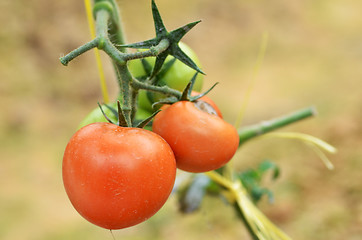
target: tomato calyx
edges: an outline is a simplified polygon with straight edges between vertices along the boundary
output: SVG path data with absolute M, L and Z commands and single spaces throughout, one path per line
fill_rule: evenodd
M 193 60 L 184 53 L 180 48 L 178 44 L 179 42 L 189 30 L 190 30 L 201 21 L 196 21 L 185 25 L 174 30 L 169 33 L 163 23 L 163 21 L 154 0 L 152 0 L 152 12 L 156 34 L 155 38 L 131 44 L 125 44 L 118 47 L 124 48 L 122 47 L 141 49 L 151 49 L 162 41 L 166 40 L 169 45 L 166 50 L 161 53 L 157 55 L 155 64 L 149 77 L 152 78 L 161 70 L 162 66 L 166 59 L 168 55 L 171 55 L 178 59 L 182 62 L 195 70 L 200 73 L 204 74 L 204 72 L 195 64 Z
M 206 102 L 201 100 L 198 100 L 194 102 L 194 106 L 198 109 L 209 114 L 213 115 L 218 116 L 217 112 L 210 104 Z
M 125 116 L 122 110 L 121 105 L 119 99 L 117 102 L 117 110 L 107 104 L 104 104 L 104 106 L 106 106 L 118 120 L 117 123 L 113 122 L 107 115 L 104 111 L 102 107 L 98 101 L 98 105 L 103 115 L 109 123 L 117 125 L 121 127 L 128 127 L 145 128 L 146 126 L 150 126 L 150 123 L 152 120 L 160 110 L 158 110 L 153 113 L 148 117 L 143 120 L 139 121 L 134 121 L 131 126 L 128 125 L 125 119 Z

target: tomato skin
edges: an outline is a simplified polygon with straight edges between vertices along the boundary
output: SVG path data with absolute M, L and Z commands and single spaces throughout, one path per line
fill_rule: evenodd
M 154 133 L 143 129 L 133 128 L 125 128 L 109 123 L 93 123 L 82 128 L 73 135 L 68 144 L 64 153 L 62 170 L 65 189 L 74 208 L 86 219 L 94 224 L 107 229 L 119 229 L 129 227 L 144 221 L 152 216 L 161 208 L 168 198 L 172 190 L 176 173 L 176 165 L 174 155 L 170 147 L 161 137 Z
M 161 83 L 166 85 L 172 88 L 177 90 L 182 91 L 190 81 L 196 72 L 196 71 L 178 60 L 175 61 L 175 62 L 160 80 Z M 138 77 L 142 77 L 146 75 L 146 74 L 140 59 L 129 61 L 128 66 L 130 71 L 133 76 Z M 152 104 L 147 96 L 147 92 L 144 90 L 139 90 L 138 103 L 140 107 L 152 112 Z M 179 47 L 195 62 L 198 67 L 200 67 L 200 62 L 196 54 L 186 43 L 180 42 Z M 199 73 L 193 87 L 194 91 L 201 91 L 203 84 L 203 75 Z M 144 59 L 153 67 L 155 62 L 155 57 L 149 57 Z M 158 101 L 163 95 L 159 94 L 155 94 L 151 93 L 154 101 Z M 165 63 L 166 63 L 174 58 L 171 56 L 167 56 Z
M 220 168 L 232 158 L 238 148 L 239 138 L 236 129 L 231 125 L 218 116 L 207 113 L 195 107 L 194 103 L 186 101 L 181 101 L 169 106 L 164 107 L 162 111 L 156 115 L 153 124 L 153 131 L 165 139 L 169 144 L 174 152 L 178 169 L 190 172 L 204 172 L 214 170 Z

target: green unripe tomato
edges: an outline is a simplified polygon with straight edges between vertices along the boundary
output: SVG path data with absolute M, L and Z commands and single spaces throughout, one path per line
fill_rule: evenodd
M 182 91 L 190 81 L 196 72 L 196 71 L 178 60 L 177 59 L 174 63 L 162 77 L 158 82 L 162 85 L 166 85 L 172 88 L 177 90 Z M 129 69 L 131 73 L 134 77 L 142 77 L 147 75 L 140 59 L 129 61 Z M 140 107 L 152 112 L 152 104 L 150 101 L 151 95 L 144 90 L 139 90 L 138 104 Z M 200 68 L 200 62 L 196 54 L 189 46 L 184 43 L 180 42 L 179 46 Z M 198 74 L 194 86 L 192 90 L 200 92 L 202 88 L 203 84 L 203 74 Z M 145 58 L 153 68 L 155 61 L 155 57 L 149 57 Z M 167 56 L 165 63 L 166 63 L 174 58 L 173 56 Z M 161 96 L 157 96 L 153 100 L 158 100 Z
M 93 110 L 83 119 L 78 128 L 80 128 L 89 124 L 97 122 L 108 122 L 101 111 L 99 107 L 98 107 Z M 139 107 L 137 110 L 136 117 L 135 115 L 136 120 L 143 120 L 149 117 L 152 113 L 144 109 Z M 104 105 L 102 105 L 102 108 L 104 112 L 110 120 L 115 123 L 118 121 L 116 116 L 115 116 L 111 110 Z M 108 106 L 113 107 L 111 108 L 117 109 L 117 103 L 110 103 L 112 104 L 108 104 Z

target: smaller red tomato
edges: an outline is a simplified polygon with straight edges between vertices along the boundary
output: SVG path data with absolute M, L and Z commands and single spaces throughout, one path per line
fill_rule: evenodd
M 218 169 L 228 162 L 234 155 L 238 147 L 239 137 L 235 127 L 228 123 L 218 116 L 217 112 L 213 109 L 209 110 L 211 104 L 205 105 L 203 101 L 190 102 L 186 101 L 180 101 L 168 106 L 163 107 L 161 112 L 156 115 L 153 124 L 153 131 L 165 139 L 171 147 L 175 155 L 178 168 L 190 172 L 204 172 Z

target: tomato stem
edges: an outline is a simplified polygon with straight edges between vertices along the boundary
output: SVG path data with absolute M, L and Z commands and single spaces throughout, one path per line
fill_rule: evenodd
M 93 49 L 93 48 L 97 47 L 98 43 L 98 39 L 96 38 L 89 42 L 72 51 L 66 55 L 60 58 L 60 62 L 65 66 L 67 66 L 69 62 L 73 60 L 73 59 L 86 52 L 89 50 Z
M 280 117 L 266 121 L 263 121 L 257 124 L 241 128 L 238 129 L 239 139 L 239 146 L 240 146 L 247 141 L 253 138 L 285 126 L 316 115 L 317 113 L 315 107 L 308 107 Z
M 158 86 L 149 84 L 150 83 L 140 81 L 136 79 L 133 79 L 132 86 L 136 89 L 142 89 L 150 91 L 162 93 L 166 95 L 171 95 L 176 97 L 179 98 L 182 96 L 182 93 L 179 91 L 171 88 L 166 85 L 162 86 Z

